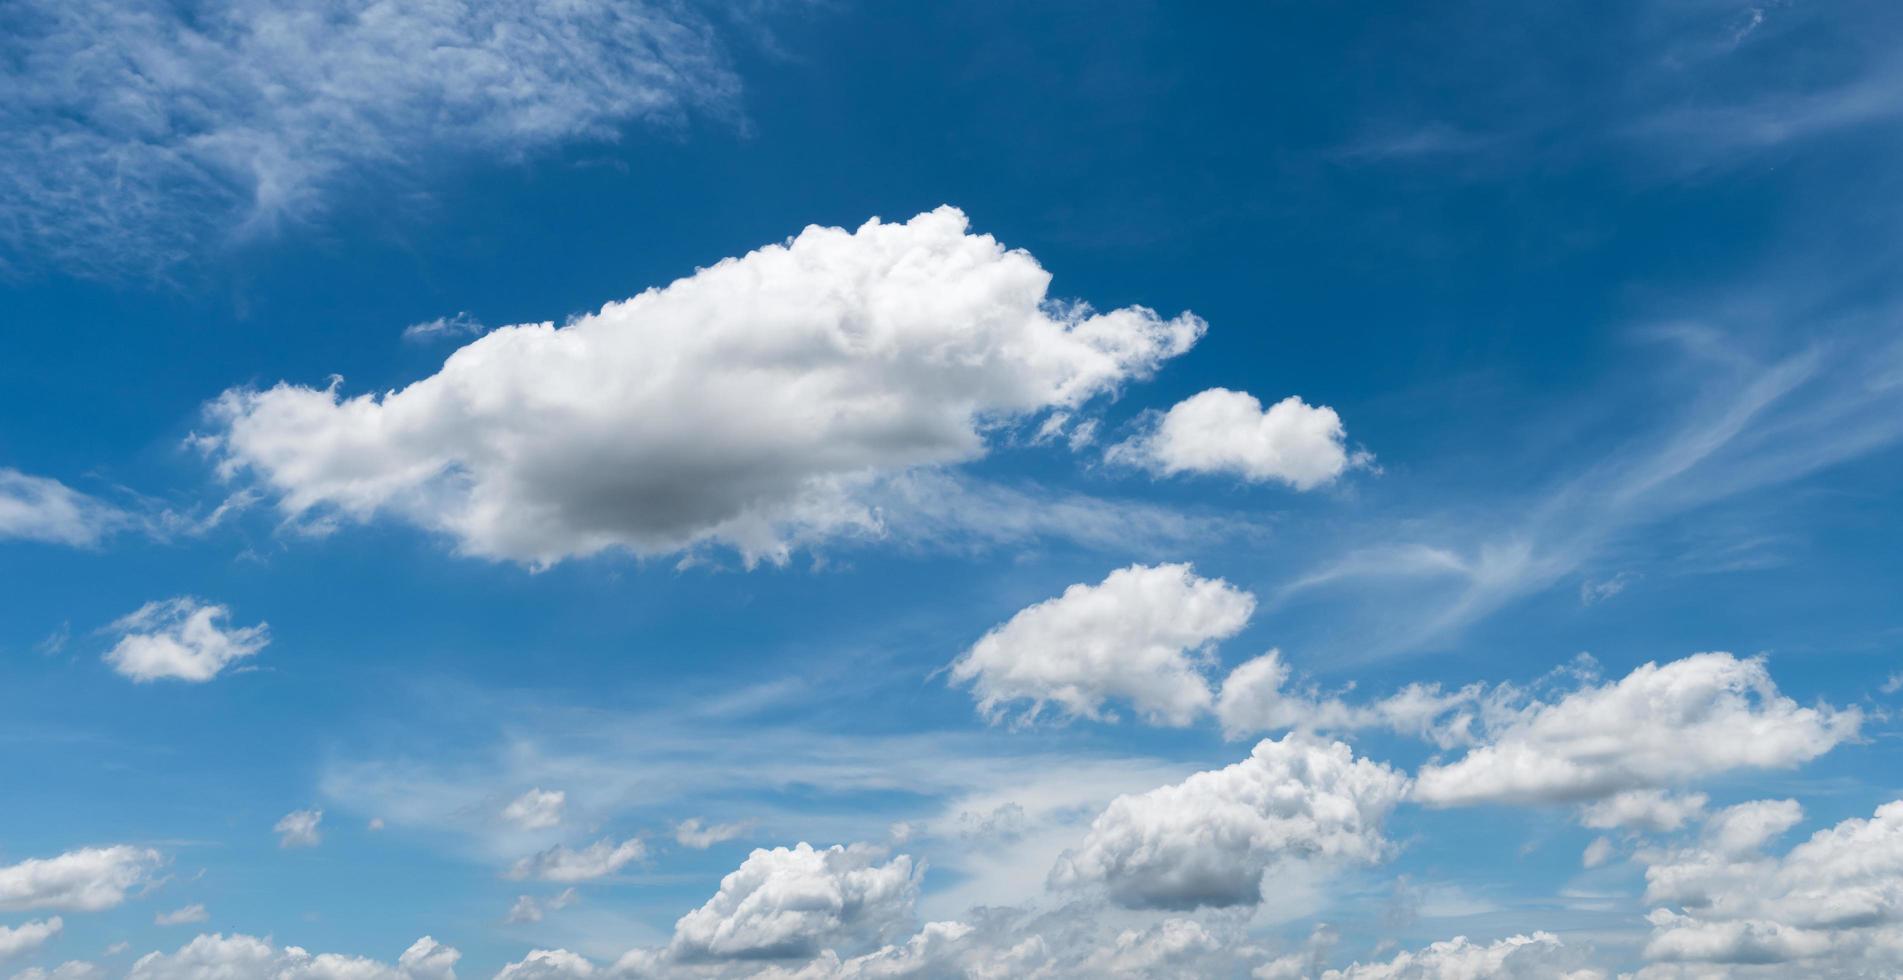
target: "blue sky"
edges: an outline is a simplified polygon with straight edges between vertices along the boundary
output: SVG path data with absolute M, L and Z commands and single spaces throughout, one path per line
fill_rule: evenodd
M 47 3 L 0 9 L 0 311 L 0 787 L 0 977 L 1206 976 L 1890 976 L 1903 969 L 1903 822 L 1898 745 L 1903 407 L 1898 150 L 1903 150 L 1902 14 L 1886 4 L 1677 0 L 1647 4 L 1059 4 Z

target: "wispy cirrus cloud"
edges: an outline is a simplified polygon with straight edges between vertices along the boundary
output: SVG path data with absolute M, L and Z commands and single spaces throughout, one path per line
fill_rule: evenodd
M 27 474 L 13 469 L 0 467 L 0 540 L 13 538 L 83 547 L 93 546 L 112 533 L 133 523 L 131 516 L 119 508 L 70 487 L 55 479 Z
M 676 121 L 691 107 L 725 108 L 739 91 L 706 23 L 677 4 L 534 0 L 458 0 L 433 4 L 323 3 L 314 0 L 145 2 L 97 5 L 28 0 L 7 10 L 0 42 L 0 127 L 10 134 L 0 158 L 0 261 L 17 268 L 44 264 L 84 274 L 155 273 L 227 241 L 321 213 L 338 188 L 365 174 L 398 174 L 421 163 L 474 152 L 512 157 L 570 139 L 611 139 L 629 121 Z
M 1520 497 L 1502 496 L 1477 518 L 1447 514 L 1420 516 L 1364 529 L 1364 538 L 1292 578 L 1269 598 L 1271 607 L 1329 592 L 1386 604 L 1385 625 L 1358 644 L 1363 656 L 1383 656 L 1431 648 L 1522 598 L 1583 577 L 1646 529 L 1766 489 L 1789 485 L 1825 469 L 1895 447 L 1903 438 L 1903 387 L 1894 379 L 1903 361 L 1903 347 L 1861 332 L 1770 355 L 1754 354 L 1745 333 L 1729 334 L 1702 326 L 1651 330 L 1648 338 L 1676 355 L 1647 399 L 1664 399 L 1643 434 L 1596 453 L 1585 447 L 1568 457 L 1582 460 Z M 1578 585 L 1587 599 L 1610 597 L 1602 572 Z M 1644 573 L 1623 568 L 1612 579 L 1627 587 Z M 1895 317 L 1894 305 L 1871 315 Z M 1738 531 L 1763 536 L 1764 526 Z

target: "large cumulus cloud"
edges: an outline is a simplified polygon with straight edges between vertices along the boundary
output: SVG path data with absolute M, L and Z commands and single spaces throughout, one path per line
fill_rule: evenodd
M 248 472 L 274 492 L 285 514 L 310 523 L 390 514 L 450 536 L 464 553 L 541 564 L 616 548 L 649 555 L 718 542 L 756 558 L 781 558 L 796 544 L 844 531 L 877 531 L 881 517 L 861 491 L 880 476 L 983 456 L 989 428 L 1049 410 L 1073 408 L 1189 349 L 1205 328 L 1192 314 L 1167 319 L 1138 306 L 1101 313 L 1048 299 L 1049 275 L 1030 255 L 969 231 L 963 213 L 947 206 L 902 223 L 868 222 L 855 231 L 819 227 L 558 326 L 551 322 L 500 328 L 455 351 L 436 374 L 395 392 L 345 396 L 339 384 L 228 391 L 210 408 L 215 429 L 205 437 L 227 475 Z

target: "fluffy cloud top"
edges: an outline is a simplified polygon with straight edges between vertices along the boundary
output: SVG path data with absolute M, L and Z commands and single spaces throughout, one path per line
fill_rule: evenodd
M 37 948 L 59 933 L 63 927 L 63 920 L 57 915 L 44 920 L 30 921 L 12 927 L 0 926 L 0 962 Z
M 274 825 L 273 830 L 280 835 L 279 844 L 280 848 L 292 848 L 315 847 L 321 842 L 320 826 L 324 811 L 311 809 L 294 811 L 285 815 Z
M 501 814 L 504 819 L 525 830 L 538 830 L 551 828 L 560 824 L 566 804 L 566 794 L 562 791 L 545 791 L 537 787 L 527 791 L 506 805 Z
M 986 452 L 986 429 L 1050 409 L 1072 408 L 1190 348 L 1205 326 L 1188 313 L 1168 321 L 1139 306 L 1103 313 L 1047 300 L 1048 275 L 1030 255 L 968 231 L 964 214 L 946 206 L 896 225 L 872 219 L 856 231 L 820 227 L 571 321 L 500 327 L 456 351 L 435 375 L 391 393 L 343 398 L 336 387 L 227 391 L 211 409 L 224 473 L 250 472 L 277 493 L 284 512 L 312 520 L 334 513 L 358 520 L 387 512 L 449 535 L 469 554 L 542 564 L 616 548 L 650 555 L 717 541 L 754 558 L 783 559 L 792 545 L 838 532 L 876 530 L 880 518 L 857 494 L 878 475 L 969 460 Z
M 1099 585 L 1073 584 L 1060 596 L 1026 608 L 988 633 L 951 666 L 953 681 L 971 684 L 980 711 L 996 720 L 1010 702 L 1029 701 L 1021 718 L 1031 720 L 1052 703 L 1067 715 L 1104 719 L 1107 700 L 1127 700 L 1147 720 L 1176 725 L 1187 724 L 1209 709 L 1212 697 L 1203 673 L 1208 645 L 1241 631 L 1255 609 L 1255 598 L 1221 580 L 1198 577 L 1186 563 L 1155 566 L 1135 565 L 1113 572 Z
M 268 624 L 237 628 L 220 625 L 231 615 L 228 608 L 186 596 L 150 602 L 108 627 L 121 637 L 104 658 L 118 673 L 140 683 L 169 678 L 198 684 L 211 680 L 233 664 L 260 652 L 269 642 Z
M 519 860 L 508 870 L 507 877 L 514 879 L 530 878 L 554 882 L 575 882 L 591 880 L 612 874 L 629 864 L 646 856 L 646 846 L 639 838 L 631 838 L 617 843 L 610 838 L 603 838 L 580 850 L 558 845 Z
M 715 53 L 707 27 L 679 5 L 597 0 L 427 3 L 208 0 L 184 6 L 151 0 L 100 5 L 24 0 L 0 41 L 0 127 L 11 135 L 0 155 L 0 249 L 17 264 L 47 262 L 93 273 L 156 270 L 227 239 L 319 213 L 334 193 L 367 172 L 399 172 L 438 156 L 479 152 L 511 156 L 571 138 L 612 138 L 627 120 L 679 117 L 683 105 L 728 103 L 738 86 Z
M 1699 846 L 1648 855 L 1646 900 L 1661 904 L 1649 917 L 1655 931 L 1645 949 L 1646 958 L 1663 963 L 1721 967 L 1733 975 L 1884 976 L 1903 974 L 1903 800 L 1882 805 L 1870 819 L 1850 819 L 1818 832 L 1780 858 L 1766 857 L 1761 848 L 1794 825 L 1802 815 L 1793 801 L 1760 801 L 1722 810 L 1712 818 Z
M 1062 854 L 1049 876 L 1053 886 L 1073 888 L 1100 883 L 1113 901 L 1126 907 L 1183 909 L 1253 904 L 1261 900 L 1265 872 L 1287 861 L 1366 862 L 1378 859 L 1389 849 L 1381 830 L 1385 818 L 1406 792 L 1407 778 L 1388 766 L 1355 757 L 1348 745 L 1293 735 L 1260 742 L 1247 760 L 1221 769 L 1195 774 L 1182 783 L 1115 799 L 1093 823 L 1081 847 Z
M 124 845 L 74 850 L 49 859 L 29 859 L 10 866 L 0 866 L 0 910 L 56 908 L 78 911 L 98 911 L 120 905 L 130 889 L 145 883 L 161 858 L 156 851 Z
M 1450 764 L 1424 766 L 1417 776 L 1416 799 L 1439 806 L 1485 803 L 1546 803 L 1593 800 L 1634 789 L 1655 788 L 1741 768 L 1787 768 L 1810 760 L 1856 734 L 1862 718 L 1855 708 L 1803 707 L 1779 693 L 1761 659 L 1740 659 L 1725 653 L 1705 653 L 1663 665 L 1647 663 L 1616 683 L 1585 687 L 1551 703 L 1536 701 L 1514 708 L 1499 707 L 1489 719 L 1487 741 Z
M 1530 935 L 1516 935 L 1485 945 L 1473 943 L 1464 936 L 1433 944 L 1419 951 L 1403 951 L 1391 961 L 1367 964 L 1356 963 L 1342 970 L 1329 970 L 1322 974 L 1323 980 L 1546 980 L 1600 980 L 1609 974 L 1583 965 L 1584 950 L 1564 944 L 1552 933 L 1536 932 Z
M 1164 474 L 1211 473 L 1234 475 L 1253 482 L 1278 481 L 1304 491 L 1332 482 L 1352 466 L 1370 461 L 1364 454 L 1350 454 L 1344 445 L 1345 431 L 1337 412 L 1325 406 L 1310 406 L 1293 395 L 1264 410 L 1258 398 L 1244 392 L 1214 387 L 1184 400 L 1155 418 L 1147 432 L 1109 449 L 1109 459 L 1139 465 Z
M 899 855 L 882 861 L 883 852 L 866 844 L 816 849 L 803 842 L 792 848 L 755 849 L 736 870 L 725 877 L 713 898 L 678 920 L 668 956 L 683 961 L 808 957 L 839 944 L 880 940 L 909 926 L 918 889 L 919 870 L 909 856 Z
M 296 946 L 277 947 L 269 940 L 241 934 L 203 934 L 171 954 L 152 952 L 137 960 L 126 975 L 129 980 L 235 980 L 257 978 L 276 980 L 452 980 L 460 953 L 427 937 L 420 938 L 393 965 L 361 957 L 330 953 L 314 955 Z
M 527 954 L 522 960 L 506 964 L 493 980 L 581 980 L 596 976 L 598 971 L 593 963 L 580 955 L 564 949 L 536 949 Z

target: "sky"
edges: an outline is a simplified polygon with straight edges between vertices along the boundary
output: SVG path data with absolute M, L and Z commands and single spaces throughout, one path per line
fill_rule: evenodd
M 21 980 L 385 980 L 764 977 L 1700 978 L 1903 975 L 1903 508 L 1903 68 L 1903 8 L 1861 0 L 1200 4 L 261 0 L 10 1 L 0 23 L 0 976 Z

